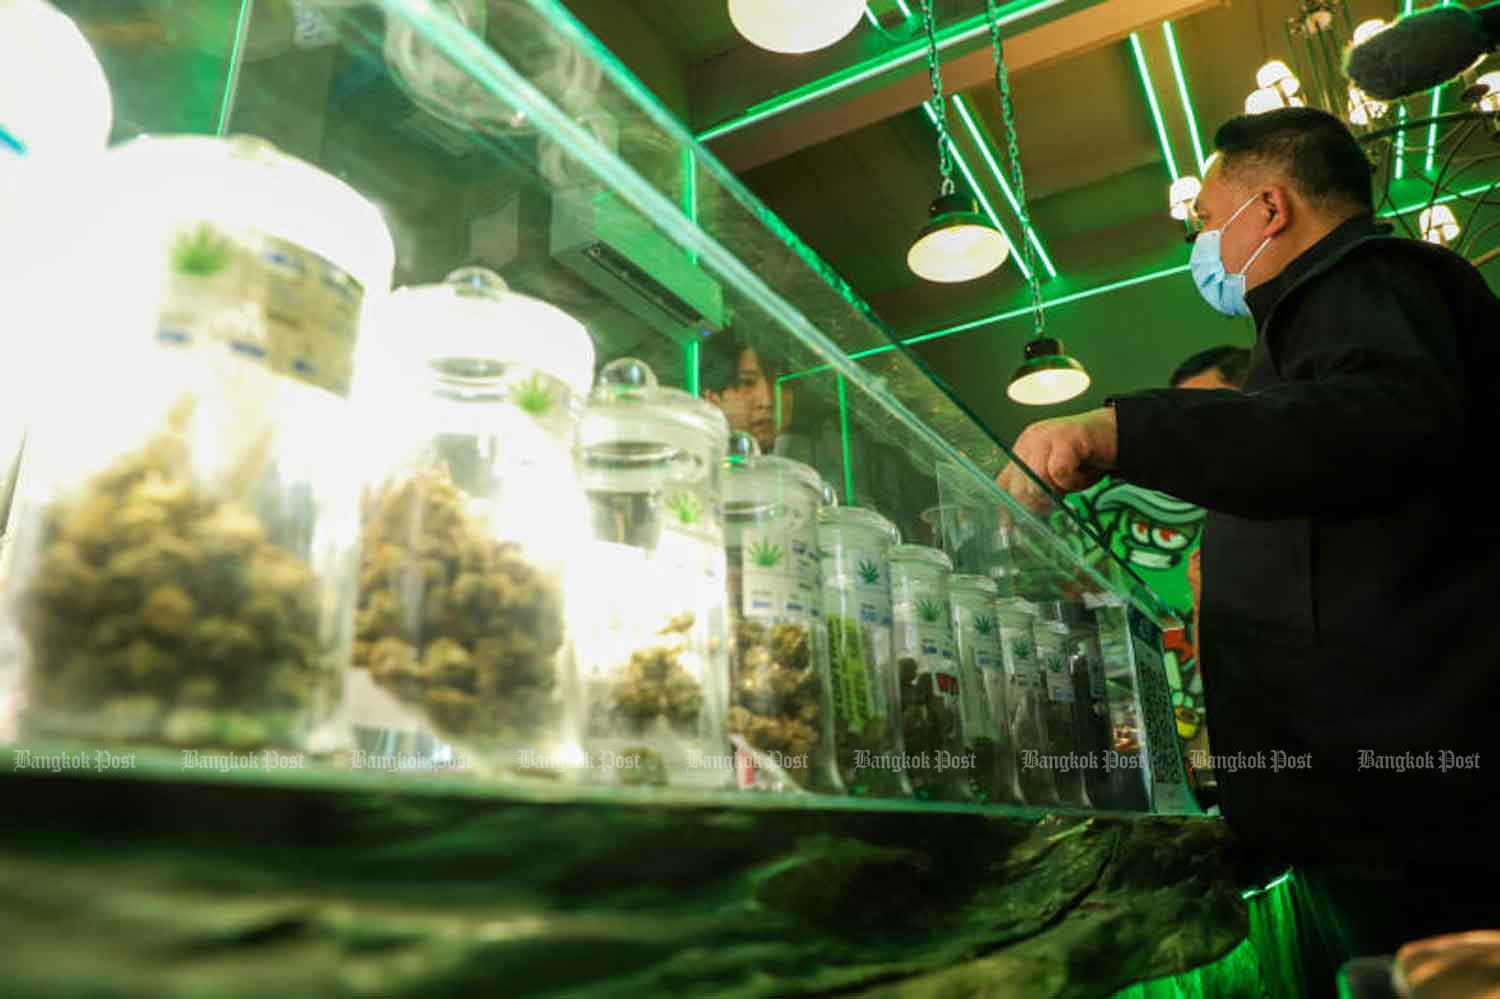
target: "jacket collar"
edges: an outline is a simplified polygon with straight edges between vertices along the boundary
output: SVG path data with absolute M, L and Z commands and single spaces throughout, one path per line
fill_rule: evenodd
M 1263 331 L 1275 308 L 1291 291 L 1330 268 L 1367 238 L 1387 236 L 1391 231 L 1390 226 L 1375 222 L 1373 216 L 1366 214 L 1346 220 L 1284 267 L 1279 274 L 1250 291 L 1246 298 L 1257 328 Z

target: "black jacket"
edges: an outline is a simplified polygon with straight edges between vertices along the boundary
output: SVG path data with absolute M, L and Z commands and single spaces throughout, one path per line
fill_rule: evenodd
M 1248 296 L 1258 333 L 1245 391 L 1152 390 L 1116 398 L 1121 475 L 1209 508 L 1203 543 L 1202 653 L 1209 734 L 1226 817 L 1250 847 L 1272 859 L 1295 861 L 1473 860 L 1464 844 L 1484 843 L 1486 856 L 1498 853 L 1489 819 L 1500 773 L 1500 522 L 1486 501 L 1500 438 L 1500 304 L 1476 271 L 1455 254 L 1419 241 L 1394 238 L 1367 217 L 1348 221 Z M 1308 768 L 1272 770 L 1276 750 Z

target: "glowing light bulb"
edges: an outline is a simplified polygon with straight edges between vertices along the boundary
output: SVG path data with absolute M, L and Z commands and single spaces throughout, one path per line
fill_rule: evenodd
M 1185 222 L 1194 214 L 1193 205 L 1202 188 L 1201 180 L 1194 176 L 1183 176 L 1174 181 L 1169 190 L 1169 205 L 1172 218 Z
M 863 17 L 865 10 L 864 0 L 729 0 L 728 9 L 731 20 L 741 35 L 756 46 L 773 52 L 796 54 L 811 52 L 830 46 L 850 33 Z
M 1451 208 L 1445 205 L 1439 205 L 1423 210 L 1419 218 L 1419 229 L 1424 240 L 1438 245 L 1447 246 L 1461 234 L 1461 227 Z

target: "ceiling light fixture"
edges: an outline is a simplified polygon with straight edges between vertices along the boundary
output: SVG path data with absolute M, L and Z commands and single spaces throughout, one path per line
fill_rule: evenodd
M 1169 190 L 1169 206 L 1171 217 L 1182 222 L 1191 222 L 1195 216 L 1194 205 L 1202 189 L 1202 184 L 1198 177 L 1190 175 L 1181 177 L 1174 181 Z
M 1445 247 L 1456 240 L 1462 229 L 1452 209 L 1446 205 L 1436 205 L 1423 210 L 1419 217 L 1419 229 L 1424 240 Z
M 973 196 L 959 194 L 953 179 L 953 148 L 949 137 L 932 0 L 922 0 L 923 25 L 928 42 L 928 66 L 932 89 L 930 112 L 938 133 L 938 150 L 941 179 L 939 196 L 930 204 L 928 222 L 920 229 L 907 257 L 909 268 L 921 278 L 938 283 L 954 283 L 972 280 L 993 272 L 1005 262 L 1010 252 L 1009 241 L 980 212 Z
M 1045 309 L 1031 241 L 1023 239 L 1021 246 L 1029 277 L 1034 336 L 1024 349 L 1023 362 L 1013 375 L 1007 388 L 1007 397 L 1022 405 L 1052 405 L 1075 398 L 1088 388 L 1090 380 L 1081 363 L 1064 353 L 1062 342 L 1045 334 Z M 1000 19 L 995 0 L 985 0 L 994 59 L 996 87 L 1000 101 L 1011 175 L 1023 232 L 1032 228 L 1021 160 L 1012 91 L 1002 45 Z
M 1060 340 L 1049 337 L 1039 337 L 1026 344 L 1023 362 L 1013 375 L 1006 392 L 1013 401 L 1025 405 L 1051 405 L 1072 399 L 1086 391 L 1090 383 L 1090 377 L 1078 361 L 1066 354 Z
M 800 54 L 816 51 L 834 44 L 849 34 L 865 14 L 865 0 L 728 0 L 728 12 L 736 30 L 748 41 L 760 48 L 777 53 Z

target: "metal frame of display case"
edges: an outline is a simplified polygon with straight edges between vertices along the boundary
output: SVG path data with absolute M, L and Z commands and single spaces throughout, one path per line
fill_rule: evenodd
M 704 353 L 716 345 L 708 326 L 745 328 L 783 371 L 795 371 L 806 402 L 835 429 L 824 474 L 846 502 L 867 503 L 894 487 L 855 488 L 858 476 L 897 479 L 914 467 L 927 493 L 901 512 L 873 505 L 913 531 L 919 509 L 962 502 L 984 520 L 981 554 L 961 571 L 985 571 L 1024 551 L 1052 591 L 1118 612 L 1130 649 L 1120 693 L 1139 719 L 1154 812 L 1191 814 L 1199 810 L 1187 786 L 1162 660 L 1161 630 L 1176 623 L 1170 610 L 1064 505 L 1079 527 L 1070 540 L 996 488 L 991 477 L 1011 457 L 1007 449 L 941 388 L 844 281 L 773 214 L 556 0 L 485 0 L 490 30 L 482 38 L 434 0 L 309 0 L 295 5 L 294 39 L 269 38 L 276 11 L 253 0 L 207 4 L 182 14 L 141 0 L 121 7 L 150 12 L 186 50 L 177 90 L 171 75 L 120 41 L 95 42 L 117 94 L 116 141 L 152 131 L 252 132 L 340 176 L 386 208 L 398 241 L 398 284 L 435 280 L 450 267 L 507 251 L 529 294 L 560 288 L 599 309 L 579 316 L 595 330 L 627 329 L 616 351 L 606 333 L 600 361 L 644 345 L 676 367 L 669 377 L 696 392 Z M 528 238 L 557 225 L 536 219 L 526 196 L 538 180 L 554 197 L 564 186 L 596 210 L 612 210 L 653 247 L 672 246 L 686 269 L 705 276 L 723 300 L 717 314 L 706 284 L 691 313 L 707 325 L 695 335 L 652 335 L 637 310 L 610 300 L 595 277 L 555 257 L 532 269 Z M 448 75 L 459 74 L 473 99 L 510 111 L 515 128 L 430 114 L 384 61 L 382 33 L 398 25 Z M 110 14 L 89 0 L 62 0 L 56 5 L 88 25 Z M 960 545 L 949 530 L 926 539 L 951 551 Z M 303 81 L 314 81 L 328 93 L 319 109 Z M 437 195 L 458 192 L 456 210 Z M 863 361 L 851 358 L 874 347 L 885 348 Z M 195 96 L 203 107 L 193 114 L 184 102 Z M 561 64 L 574 72 L 567 80 L 552 71 Z M 323 41 L 299 49 L 304 34 Z

